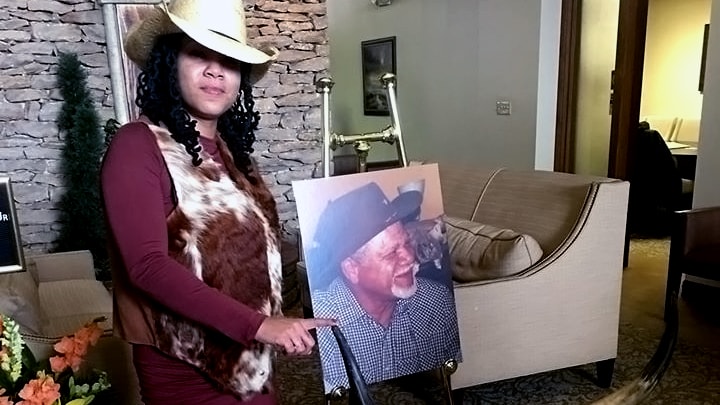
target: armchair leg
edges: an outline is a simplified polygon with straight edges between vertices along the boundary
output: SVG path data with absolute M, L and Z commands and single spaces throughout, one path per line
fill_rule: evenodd
M 680 286 L 683 273 L 669 269 L 668 272 L 666 288 L 666 293 L 664 309 L 664 317 L 665 321 L 668 321 L 673 310 L 673 306 L 671 302 L 673 296 L 679 296 Z
M 611 386 L 613 374 L 614 372 L 615 358 L 596 362 L 597 378 L 597 385 L 603 388 L 608 388 Z

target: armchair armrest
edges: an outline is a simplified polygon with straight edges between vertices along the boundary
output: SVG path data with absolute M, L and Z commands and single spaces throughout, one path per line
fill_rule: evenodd
M 75 251 L 35 255 L 28 258 L 28 266 L 34 266 L 37 276 L 38 283 L 72 279 L 96 279 L 92 255 L 88 250 Z
M 720 244 L 720 228 L 716 225 L 720 223 L 720 206 L 711 207 L 680 211 L 677 212 L 674 233 L 684 241 L 681 245 L 683 249 L 682 254 L 686 254 L 695 249 L 710 245 L 716 245 Z

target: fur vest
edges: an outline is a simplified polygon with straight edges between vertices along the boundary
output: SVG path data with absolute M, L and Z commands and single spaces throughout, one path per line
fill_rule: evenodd
M 231 155 L 221 140 L 218 144 L 228 172 L 224 171 L 207 153 L 201 152 L 202 164 L 196 167 L 182 145 L 173 140 L 167 130 L 156 126 L 149 126 L 154 133 L 171 177 L 177 201 L 176 208 L 167 218 L 170 255 L 206 284 L 266 315 L 279 315 L 281 311 L 281 266 L 278 219 L 273 198 L 257 174 L 258 185 L 253 185 L 235 168 Z M 169 312 L 156 311 L 154 315 L 156 340 L 159 349 L 198 368 L 221 387 L 244 399 L 255 393 L 269 389 L 273 349 L 268 345 L 258 342 L 245 346 L 213 330 L 208 329 Z

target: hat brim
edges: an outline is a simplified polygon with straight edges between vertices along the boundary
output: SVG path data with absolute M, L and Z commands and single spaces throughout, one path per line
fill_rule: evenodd
M 169 13 L 168 15 L 170 19 L 178 28 L 200 44 L 221 54 L 236 60 L 256 65 L 264 64 L 273 61 L 277 58 L 277 50 L 273 48 L 269 50 L 269 54 L 251 46 L 244 44 L 233 39 L 215 32 L 198 26 L 184 19 Z
M 183 32 L 200 44 L 230 58 L 253 65 L 250 79 L 252 83 L 256 82 L 266 73 L 270 66 L 277 58 L 279 51 L 273 47 L 263 50 L 258 49 L 212 31 L 198 26 L 186 20 L 166 12 L 162 8 L 156 7 L 143 20 L 130 30 L 125 39 L 125 52 L 132 61 L 142 68 L 146 66 L 147 60 L 157 38 L 163 35 Z

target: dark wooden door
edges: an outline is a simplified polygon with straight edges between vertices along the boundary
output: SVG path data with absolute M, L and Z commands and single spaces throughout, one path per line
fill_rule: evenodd
M 614 86 L 608 167 L 608 176 L 626 180 L 630 179 L 630 160 L 634 147 L 634 141 L 639 121 L 640 105 L 641 100 L 648 8 L 648 0 L 620 0 L 619 10 L 618 33 L 614 79 Z
M 629 173 L 629 159 L 632 149 L 632 141 L 639 119 L 648 7 L 649 0 L 620 0 L 619 5 L 618 36 L 617 42 L 612 116 L 608 168 L 608 176 L 627 180 Z M 576 135 L 575 131 L 577 96 L 577 81 L 579 69 L 582 0 L 562 0 L 559 72 L 554 171 L 574 172 Z
M 644 62 L 644 56 L 649 0 L 620 0 L 619 5 L 618 33 L 615 66 L 612 90 L 612 111 L 610 140 L 608 162 L 608 177 L 629 180 L 631 167 L 630 162 L 633 151 L 639 118 Z M 575 165 L 575 148 L 576 136 L 575 131 L 577 96 L 577 81 L 579 64 L 582 0 L 563 0 L 562 5 L 559 70 L 554 170 L 573 173 Z M 623 264 L 627 267 L 629 248 L 629 233 L 626 229 L 625 250 Z

